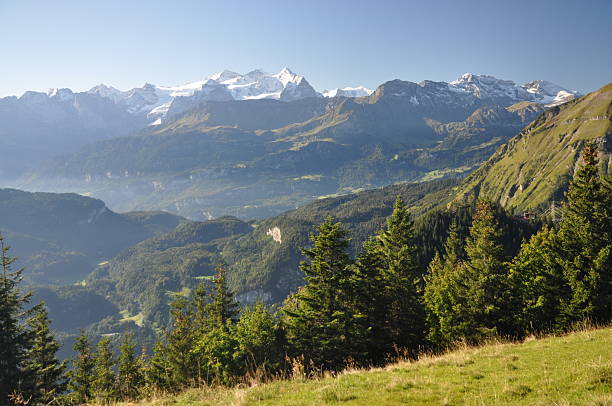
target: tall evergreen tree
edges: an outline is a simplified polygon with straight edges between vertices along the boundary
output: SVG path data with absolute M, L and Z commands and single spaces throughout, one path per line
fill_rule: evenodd
M 11 396 L 20 396 L 26 401 L 30 399 L 33 382 L 33 377 L 27 367 L 28 351 L 31 345 L 32 335 L 23 323 L 27 315 L 23 308 L 29 301 L 31 294 L 21 294 L 18 284 L 21 280 L 21 270 L 12 270 L 11 266 L 16 260 L 8 255 L 9 247 L 5 245 L 4 238 L 0 234 L 0 259 L 1 263 L 0 276 L 0 406 L 9 405 L 11 401 Z
M 474 335 L 467 333 L 466 340 L 477 339 L 479 335 L 500 334 L 504 335 L 512 333 L 514 329 L 513 313 L 515 309 L 508 308 L 508 304 L 512 302 L 512 291 L 509 284 L 508 269 L 505 259 L 503 246 L 499 242 L 501 233 L 493 214 L 492 206 L 489 202 L 480 201 L 477 205 L 465 250 L 468 259 L 465 263 L 465 275 L 463 275 L 466 285 L 466 311 L 470 318 L 468 322 L 474 323 L 473 327 Z
M 408 350 L 413 356 L 424 342 L 425 328 L 425 314 L 419 291 L 421 284 L 420 272 L 416 258 L 416 247 L 414 243 L 414 226 L 410 215 L 402 199 L 400 195 L 396 199 L 393 212 L 387 220 L 387 228 L 379 233 L 377 238 L 384 263 L 382 274 L 384 285 L 383 294 L 386 300 L 387 311 L 385 328 L 388 340 L 396 347 Z
M 204 286 L 197 290 L 194 296 L 194 307 L 197 335 L 192 353 L 196 356 L 198 372 L 198 380 L 208 383 L 227 384 L 233 384 L 239 372 L 233 355 L 238 345 L 234 337 L 234 328 L 238 312 L 238 305 L 227 283 L 227 274 L 225 264 L 221 263 L 217 265 L 213 288 L 206 302 Z
M 32 334 L 32 345 L 28 352 L 28 368 L 31 372 L 34 379 L 32 403 L 37 404 L 48 404 L 55 398 L 64 392 L 66 388 L 66 380 L 65 375 L 66 365 L 66 361 L 60 362 L 56 357 L 56 353 L 60 346 L 50 331 L 50 323 L 46 308 L 42 302 L 34 307 L 33 312 L 33 316 L 27 321 Z
M 451 232 L 445 246 L 446 254 L 442 260 L 438 255 L 430 265 L 425 296 L 430 326 L 430 339 L 438 345 L 445 346 L 459 340 L 475 343 L 484 337 L 497 334 L 512 334 L 516 330 L 514 293 L 509 280 L 507 265 L 504 261 L 504 248 L 499 242 L 500 233 L 490 203 L 480 201 L 477 205 L 465 247 L 465 259 L 461 260 L 463 252 L 457 231 Z
M 558 259 L 562 253 L 559 244 L 558 235 L 553 228 L 544 227 L 543 229 L 522 245 L 520 250 L 510 266 L 510 280 L 519 302 L 519 311 L 516 315 L 517 327 L 526 332 L 532 332 L 552 330 L 562 330 L 566 327 L 564 318 L 561 313 L 563 305 L 571 295 L 571 290 L 564 276 Z
M 135 349 L 136 347 L 133 341 L 133 334 L 127 333 L 122 338 L 119 348 L 119 355 L 117 361 L 117 372 L 116 383 L 117 395 L 120 399 L 127 400 L 132 400 L 138 397 L 140 389 L 144 383 L 142 360 L 136 356 Z
M 109 337 L 103 337 L 98 343 L 94 364 L 93 375 L 93 382 L 94 396 L 97 400 L 99 402 L 106 404 L 110 403 L 116 399 L 115 374 L 113 369 L 115 364 L 114 356 L 111 347 L 111 342 Z
M 432 345 L 443 348 L 451 344 L 457 337 L 465 335 L 461 328 L 463 324 L 461 309 L 466 307 L 464 295 L 459 294 L 459 290 L 462 286 L 463 267 L 465 266 L 463 262 L 463 242 L 459 235 L 457 223 L 453 222 L 450 227 L 449 234 L 444 246 L 444 256 L 437 253 L 429 266 L 425 281 L 424 301 L 427 309 L 427 321 L 429 329 L 428 340 Z
M 172 376 L 171 367 L 168 361 L 167 352 L 168 352 L 166 344 L 162 341 L 157 341 L 154 345 L 152 355 L 144 367 L 144 377 L 145 385 L 149 388 L 168 391 L 172 389 Z
M 216 268 L 216 273 L 214 279 L 214 290 L 208 312 L 208 315 L 212 323 L 220 326 L 224 326 L 229 322 L 235 322 L 238 314 L 238 304 L 235 300 L 234 295 L 230 290 L 227 283 L 227 271 L 224 263 L 220 263 Z
M 599 176 L 597 149 L 594 144 L 588 144 L 584 147 L 581 157 L 582 162 L 575 173 L 567 194 L 567 202 L 563 211 L 563 220 L 560 225 L 559 236 L 561 247 L 561 264 L 572 293 L 563 310 L 568 322 L 589 318 L 599 322 L 609 321 L 612 315 L 611 287 L 612 251 L 612 190 L 609 178 Z
M 342 366 L 346 359 L 353 355 L 351 340 L 354 324 L 347 296 L 352 276 L 351 261 L 347 252 L 349 245 L 346 232 L 339 222 L 335 222 L 332 217 L 327 217 L 323 223 L 316 228 L 316 233 L 311 235 L 312 248 L 302 250 L 308 261 L 302 261 L 300 268 L 304 272 L 307 284 L 293 296 L 293 305 L 284 306 L 285 326 L 289 342 L 296 354 L 304 355 L 307 362 L 311 362 L 316 368 L 337 368 Z
M 352 299 L 351 306 L 353 310 L 358 333 L 361 335 L 352 339 L 356 347 L 357 360 L 367 364 L 379 364 L 386 361 L 386 356 L 390 353 L 392 344 L 389 339 L 386 328 L 388 312 L 386 296 L 384 295 L 385 289 L 385 282 L 383 278 L 383 270 L 386 264 L 377 240 L 372 238 L 364 242 L 359 254 L 356 259 L 350 295 Z
M 188 299 L 183 297 L 179 297 L 171 303 L 171 319 L 172 323 L 171 328 L 166 335 L 164 345 L 157 346 L 155 350 L 160 352 L 159 357 L 164 359 L 168 373 L 167 378 L 167 382 L 168 386 L 178 389 L 184 386 L 193 385 L 198 378 L 201 370 L 199 361 L 193 351 L 197 338 L 199 329 L 198 325 L 194 325 L 194 314 L 193 303 Z
M 79 404 L 87 403 L 93 396 L 93 387 L 95 359 L 91 343 L 83 330 L 75 341 L 73 348 L 76 354 L 75 358 L 72 362 L 72 368 L 68 374 L 69 379 L 68 388 L 71 393 L 71 398 L 74 403 Z
M 253 374 L 258 371 L 273 372 L 279 369 L 284 355 L 282 347 L 282 343 L 278 333 L 277 322 L 274 316 L 266 306 L 262 303 L 258 302 L 254 306 L 244 309 L 239 320 L 236 324 L 234 332 L 237 347 L 233 356 L 242 375 Z

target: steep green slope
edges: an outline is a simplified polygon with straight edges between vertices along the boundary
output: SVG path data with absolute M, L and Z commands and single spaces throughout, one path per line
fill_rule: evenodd
M 565 336 L 529 340 L 515 344 L 494 343 L 480 347 L 457 350 L 437 357 L 423 357 L 416 362 L 402 362 L 383 368 L 368 370 L 350 370 L 331 377 L 316 379 L 296 378 L 232 389 L 222 388 L 193 389 L 182 393 L 140 402 L 136 405 L 151 406 L 173 404 L 178 406 L 189 405 L 259 405 L 264 406 L 357 405 L 509 405 L 608 405 L 612 400 L 612 353 L 608 351 L 612 338 L 612 328 L 573 333 Z
M 550 109 L 533 122 L 518 135 L 499 148 L 493 156 L 475 172 L 469 176 L 459 190 L 457 196 L 458 200 L 468 200 L 476 196 L 485 197 L 494 201 L 498 201 L 506 208 L 517 211 L 541 208 L 553 200 L 561 200 L 575 168 L 582 148 L 586 142 L 596 142 L 600 148 L 602 170 L 609 173 L 612 169 L 612 83 L 596 91 L 563 105 Z

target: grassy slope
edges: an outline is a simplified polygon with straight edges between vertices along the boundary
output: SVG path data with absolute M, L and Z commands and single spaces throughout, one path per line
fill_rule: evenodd
M 500 201 L 506 208 L 520 210 L 536 208 L 546 204 L 552 198 L 560 199 L 572 174 L 582 147 L 586 141 L 603 140 L 612 133 L 612 83 L 579 99 L 548 111 L 500 149 L 479 169 L 467 178 L 458 194 L 459 198 L 475 193 L 495 201 Z M 612 161 L 607 150 L 608 155 L 603 160 L 603 166 L 609 168 Z
M 477 348 L 461 349 L 439 357 L 426 357 L 415 363 L 402 362 L 382 369 L 341 373 L 338 377 L 313 380 L 280 381 L 239 389 L 193 389 L 173 397 L 162 398 L 142 403 L 142 405 L 280 405 L 440 405 L 611 405 L 612 399 L 612 328 L 574 333 L 566 336 L 532 340 L 517 344 L 492 344 Z

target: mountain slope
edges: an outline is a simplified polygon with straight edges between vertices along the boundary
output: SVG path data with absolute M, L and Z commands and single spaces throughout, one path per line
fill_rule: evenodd
M 577 163 L 581 149 L 586 142 L 595 142 L 599 145 L 602 169 L 609 174 L 612 170 L 612 84 L 608 84 L 600 89 L 578 99 L 547 111 L 502 147 L 484 164 L 476 171 L 468 177 L 457 193 L 457 200 L 469 200 L 476 196 L 484 197 L 499 202 L 508 209 L 520 211 L 541 208 L 552 200 L 561 200 Z
M 108 138 L 126 135 L 145 126 L 147 122 L 143 118 L 130 114 L 110 100 L 93 94 L 75 93 L 68 89 L 60 89 L 47 94 L 38 92 L 26 92 L 20 97 L 10 97 L 0 98 L 0 149 L 2 156 L 0 163 L 0 183 L 8 184 L 24 171 L 32 168 L 41 162 L 55 156 L 76 151 L 85 144 Z

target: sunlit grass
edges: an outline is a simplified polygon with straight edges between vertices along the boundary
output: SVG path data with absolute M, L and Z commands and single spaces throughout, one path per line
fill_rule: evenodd
M 478 348 L 463 348 L 441 356 L 423 356 L 418 362 L 401 362 L 384 368 L 344 371 L 337 376 L 311 380 L 284 380 L 238 388 L 210 388 L 192 389 L 175 396 L 159 397 L 145 401 L 141 405 L 316 405 L 549 405 L 612 405 L 612 328 L 574 333 L 566 336 L 527 340 L 520 344 L 495 342 Z

